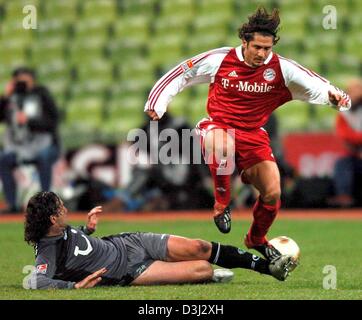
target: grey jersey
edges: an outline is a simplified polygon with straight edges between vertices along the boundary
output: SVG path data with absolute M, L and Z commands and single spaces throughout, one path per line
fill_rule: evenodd
M 36 247 L 36 268 L 30 279 L 30 287 L 35 289 L 52 288 L 73 288 L 75 283 L 82 280 L 87 276 L 104 267 L 108 270 L 102 277 L 101 285 L 127 284 L 129 281 L 127 273 L 127 252 L 122 235 L 100 238 L 95 238 L 91 237 L 81 230 L 68 226 L 64 231 L 63 235 L 55 237 L 45 237 L 40 240 Z

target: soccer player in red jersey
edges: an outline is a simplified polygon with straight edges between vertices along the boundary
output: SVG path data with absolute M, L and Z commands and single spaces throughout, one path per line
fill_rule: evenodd
M 208 118 L 203 119 L 195 126 L 200 135 L 204 154 L 208 159 L 208 163 L 214 182 L 214 221 L 221 232 L 228 233 L 231 227 L 230 194 L 230 173 L 225 174 L 225 170 L 220 170 L 228 167 L 233 160 L 243 182 L 252 184 L 260 193 L 253 209 L 253 222 L 244 240 L 246 247 L 255 249 L 271 260 L 280 254 L 267 240 L 266 235 L 275 218 L 280 207 L 280 174 L 271 149 L 268 134 L 263 128 L 271 113 L 286 102 L 296 99 L 315 104 L 326 104 L 331 105 L 340 111 L 348 110 L 352 105 L 349 96 L 322 77 L 292 60 L 285 58 L 273 52 L 273 46 L 280 40 L 277 34 L 280 21 L 278 10 L 274 9 L 270 14 L 262 6 L 238 29 L 241 45 L 235 48 L 225 47 L 209 51 L 183 62 L 164 75 L 152 88 L 145 106 L 145 110 L 153 121 L 162 117 L 173 97 L 187 87 L 200 83 L 209 83 L 209 89 L 207 105 Z M 215 161 L 209 161 L 211 156 Z

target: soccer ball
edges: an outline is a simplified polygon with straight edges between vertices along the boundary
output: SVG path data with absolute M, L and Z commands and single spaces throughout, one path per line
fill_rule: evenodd
M 280 253 L 284 255 L 288 255 L 292 256 L 292 259 L 294 262 L 291 272 L 299 263 L 300 255 L 300 249 L 297 243 L 292 239 L 286 236 L 280 236 L 269 240 L 269 243 L 273 245 Z

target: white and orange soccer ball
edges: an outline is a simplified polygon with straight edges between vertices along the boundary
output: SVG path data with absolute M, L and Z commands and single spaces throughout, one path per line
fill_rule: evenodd
M 280 253 L 284 255 L 288 255 L 292 256 L 294 263 L 292 268 L 290 271 L 294 270 L 297 265 L 299 264 L 300 258 L 300 249 L 297 243 L 292 239 L 286 236 L 280 236 L 269 240 L 269 243 L 273 245 L 276 249 L 280 251 Z

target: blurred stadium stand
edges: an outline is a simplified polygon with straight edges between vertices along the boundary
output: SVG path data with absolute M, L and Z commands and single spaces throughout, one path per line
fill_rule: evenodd
M 42 0 L 0 0 L 0 43 L 1 49 L 0 62 L 0 86 L 3 90 L 13 68 L 19 65 L 27 65 L 35 68 L 38 72 L 40 80 L 48 85 L 54 94 L 64 115 L 62 133 L 65 147 L 72 147 L 92 141 L 118 142 L 124 138 L 129 130 L 141 124 L 144 119 L 143 106 L 149 91 L 157 79 L 170 68 L 184 59 L 207 50 L 222 46 L 238 46 L 240 41 L 237 36 L 237 29 L 256 8 L 259 3 L 269 8 L 278 7 L 281 12 L 281 39 L 274 51 L 297 61 L 321 74 L 344 89 L 346 79 L 362 74 L 362 20 L 360 16 L 362 2 L 358 0 L 323 1 L 317 0 L 248 0 L 86 0 Z M 277 111 L 281 132 L 308 130 L 332 130 L 335 113 L 325 107 L 312 107 L 300 102 L 292 102 Z M 174 99 L 169 109 L 172 113 L 186 117 L 192 125 L 205 115 L 207 86 L 200 86 L 186 90 Z M 30 4 L 36 5 L 37 13 L 37 30 L 22 29 L 23 7 Z M 321 26 L 325 15 L 322 10 L 325 5 L 335 5 L 337 12 L 337 30 L 326 30 Z

